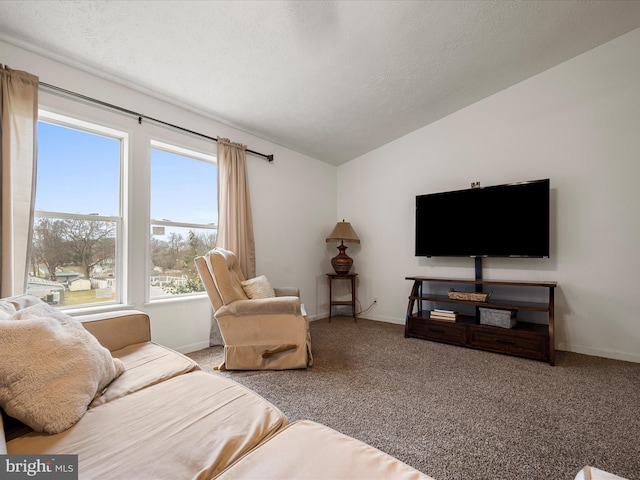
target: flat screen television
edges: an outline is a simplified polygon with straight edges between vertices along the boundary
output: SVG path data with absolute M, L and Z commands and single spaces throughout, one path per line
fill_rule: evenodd
M 542 258 L 549 257 L 550 179 L 531 181 L 416 196 L 415 237 L 415 255 L 430 257 L 440 256 L 453 257 L 525 257 Z

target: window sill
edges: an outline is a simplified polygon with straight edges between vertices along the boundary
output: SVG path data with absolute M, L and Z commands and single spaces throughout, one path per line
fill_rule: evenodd
M 188 303 L 199 301 L 209 301 L 206 293 L 202 292 L 196 294 L 173 297 L 159 298 L 153 299 L 143 305 L 146 307 L 151 306 L 155 306 L 165 304 Z
M 90 314 L 95 314 L 113 312 L 124 310 L 136 309 L 133 305 L 115 304 L 104 304 L 106 305 L 94 306 L 84 306 L 73 308 L 61 309 L 62 312 L 73 317 L 78 316 Z

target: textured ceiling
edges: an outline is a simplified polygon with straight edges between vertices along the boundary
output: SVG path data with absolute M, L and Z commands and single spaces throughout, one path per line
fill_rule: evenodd
M 339 165 L 640 26 L 640 1 L 550 1 L 452 1 L 440 1 L 0 1 L 0 39 L 208 115 L 227 124 L 315 158 Z

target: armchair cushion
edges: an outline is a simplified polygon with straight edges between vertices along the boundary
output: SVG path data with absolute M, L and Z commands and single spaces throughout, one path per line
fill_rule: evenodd
M 243 289 L 241 283 L 244 279 L 243 275 L 236 260 L 236 256 L 232 252 L 222 249 L 215 249 L 208 257 L 210 264 L 211 272 L 215 285 L 216 289 L 224 304 L 227 305 L 238 300 L 247 300 L 248 298 Z
M 250 300 L 240 300 L 224 306 L 216 311 L 216 317 L 219 318 L 226 316 L 253 316 L 260 315 L 281 314 L 302 315 L 301 302 L 299 297 L 278 297 Z
M 275 297 L 275 292 L 270 283 L 265 275 L 260 275 L 260 276 L 247 280 L 241 282 L 241 285 L 245 293 L 249 299 L 259 299 Z

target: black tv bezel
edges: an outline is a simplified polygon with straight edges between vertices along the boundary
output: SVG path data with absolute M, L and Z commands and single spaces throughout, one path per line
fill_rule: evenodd
M 534 180 L 494 185 L 480 188 L 472 188 L 416 195 L 415 206 L 415 222 L 414 253 L 416 257 L 431 258 L 437 257 L 468 258 L 550 258 L 550 178 Z M 545 217 L 546 222 L 545 230 L 542 235 L 547 239 L 544 246 L 540 249 L 533 250 L 529 253 L 520 252 L 514 255 L 513 250 L 509 253 L 505 251 L 499 253 L 493 252 L 489 253 L 480 251 L 475 251 L 471 248 L 468 249 L 468 253 L 448 253 L 434 250 L 426 254 L 423 244 L 419 249 L 419 222 L 422 220 L 419 217 L 419 199 L 423 197 L 436 197 L 471 195 L 476 194 L 474 191 L 481 190 L 477 194 L 481 194 L 482 191 L 494 192 L 498 190 L 522 186 L 523 187 L 532 185 L 533 184 L 546 184 L 547 195 L 545 204 L 541 205 L 540 211 L 547 211 Z M 476 208 L 476 215 L 482 215 L 482 205 L 469 205 L 468 211 L 459 213 L 466 215 L 474 215 L 473 209 Z M 459 220 L 464 223 L 464 217 Z M 546 210 L 544 208 L 546 204 Z

